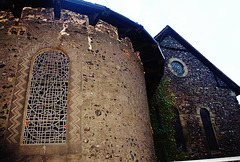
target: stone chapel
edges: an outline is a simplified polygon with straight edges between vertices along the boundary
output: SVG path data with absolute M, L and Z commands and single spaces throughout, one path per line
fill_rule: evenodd
M 177 136 L 176 141 L 178 146 L 181 147 L 194 158 L 200 158 L 219 157 L 239 155 L 240 153 L 240 139 L 238 136 L 240 133 L 240 107 L 236 97 L 240 94 L 240 87 L 235 83 L 215 66 L 190 44 L 175 31 L 170 26 L 166 26 L 155 38 L 158 42 L 165 58 L 165 67 L 163 79 L 170 79 L 170 84 L 169 89 L 175 96 L 176 107 L 174 107 L 178 123 L 175 127 Z
M 236 96 L 240 94 L 240 88 L 172 29 L 168 26 L 154 38 L 140 25 L 117 13 L 104 6 L 94 4 L 80 0 L 14 0 L 10 1 L 2 0 L 0 6 L 0 159 L 6 161 L 136 161 L 155 161 L 154 143 L 153 139 L 149 113 L 148 99 L 152 97 L 162 78 L 171 78 L 171 91 L 175 93 L 177 106 L 175 108 L 179 122 L 176 131 L 182 137 L 175 140 L 177 144 L 186 147 L 185 151 L 197 158 L 217 156 L 230 156 L 240 154 L 240 140 L 238 136 L 240 129 L 240 112 Z

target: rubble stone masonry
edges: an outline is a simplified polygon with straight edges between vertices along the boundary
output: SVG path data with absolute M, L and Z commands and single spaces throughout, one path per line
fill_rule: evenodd
M 194 158 L 203 158 L 221 156 L 230 156 L 239 155 L 240 151 L 240 142 L 239 138 L 240 132 L 240 111 L 237 99 L 235 94 L 232 90 L 228 88 L 226 84 L 213 74 L 211 70 L 200 61 L 183 46 L 172 37 L 167 35 L 160 44 L 160 46 L 166 59 L 164 79 L 170 79 L 170 90 L 175 96 L 176 108 L 178 109 L 185 139 L 187 147 L 187 152 Z M 209 111 L 212 125 L 218 145 L 219 150 L 210 152 L 200 115 L 200 108 L 204 108 Z M 173 59 L 182 61 L 186 73 L 182 76 L 178 76 L 174 74 L 170 64 Z
M 62 10 L 62 16 L 60 20 L 54 20 L 53 9 L 37 8 L 24 8 L 21 19 L 15 19 L 10 12 L 5 12 L 1 11 L 0 17 L 0 125 L 1 159 L 7 160 L 32 161 L 120 161 L 154 161 L 154 153 L 146 92 L 144 73 L 143 67 L 137 53 L 133 48 L 130 40 L 127 38 L 119 40 L 116 28 L 100 20 L 96 26 L 88 25 L 88 16 L 77 14 L 66 10 Z M 67 112 L 67 124 L 66 143 L 62 144 L 22 144 L 25 114 L 27 101 L 27 94 L 29 90 L 31 67 L 37 54 L 41 51 L 50 49 L 60 51 L 69 57 L 69 70 Z M 216 116 L 215 121 L 222 123 L 221 116 Z M 226 90 L 220 90 L 224 94 Z M 181 110 L 187 109 L 182 106 Z M 231 112 L 227 115 L 232 117 Z M 219 127 L 219 129 L 224 129 L 224 127 Z M 234 135 L 235 131 L 230 134 Z

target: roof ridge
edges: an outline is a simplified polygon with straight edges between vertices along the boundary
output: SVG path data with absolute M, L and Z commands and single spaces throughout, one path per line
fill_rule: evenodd
M 204 56 L 188 42 L 173 29 L 168 25 L 165 28 L 154 37 L 157 41 L 161 42 L 165 37 L 169 35 L 171 36 L 175 39 L 182 45 L 191 53 L 196 57 L 206 66 L 218 77 L 226 83 L 229 87 L 230 88 L 238 95 L 240 94 L 240 87 L 231 79 L 225 74 L 217 67 Z

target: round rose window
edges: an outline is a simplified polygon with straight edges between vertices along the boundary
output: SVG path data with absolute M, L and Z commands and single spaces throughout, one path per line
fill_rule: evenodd
M 184 67 L 181 63 L 177 61 L 173 61 L 171 64 L 171 66 L 174 71 L 177 75 L 183 75 L 184 73 Z
M 170 58 L 168 61 L 168 67 L 173 74 L 179 77 L 185 77 L 187 75 L 188 71 L 186 64 L 181 60 L 177 58 Z

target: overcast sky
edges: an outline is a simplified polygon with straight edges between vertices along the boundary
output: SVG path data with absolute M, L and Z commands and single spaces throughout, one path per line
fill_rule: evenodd
M 240 85 L 240 31 L 240 0 L 85 0 L 87 1 L 100 4 L 106 6 L 112 10 L 119 13 L 140 24 L 154 37 L 157 34 L 167 25 L 169 25 L 201 53 L 236 83 Z M 238 100 L 240 101 L 240 96 L 238 96 Z

